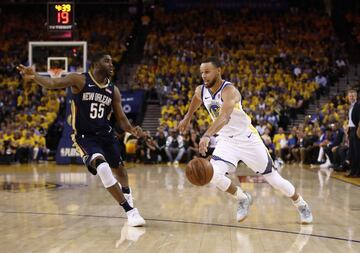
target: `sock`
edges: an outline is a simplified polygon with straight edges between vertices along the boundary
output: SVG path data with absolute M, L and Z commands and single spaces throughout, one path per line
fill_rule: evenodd
M 237 186 L 237 188 L 236 186 L 237 190 L 234 195 L 237 200 L 246 199 L 247 197 L 247 196 L 241 188 Z
M 303 206 L 307 204 L 300 195 L 299 195 L 298 199 L 294 201 L 293 202 L 293 203 L 296 207 Z
M 126 210 L 124 211 L 127 212 L 133 209 L 128 203 L 125 199 L 125 201 L 119 204 L 124 208 L 122 209 Z
M 125 194 L 130 194 L 130 188 L 128 187 L 122 187 L 122 192 Z

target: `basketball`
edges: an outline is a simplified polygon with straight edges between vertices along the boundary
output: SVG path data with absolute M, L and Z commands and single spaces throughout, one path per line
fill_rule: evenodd
M 195 158 L 188 163 L 186 167 L 186 175 L 189 181 L 193 184 L 198 186 L 202 186 L 209 183 L 212 178 L 213 174 L 213 169 L 211 164 L 207 159 L 201 158 Z

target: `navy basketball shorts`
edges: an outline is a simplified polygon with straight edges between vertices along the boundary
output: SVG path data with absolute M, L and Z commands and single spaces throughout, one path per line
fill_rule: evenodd
M 77 134 L 76 136 L 72 135 L 72 139 L 74 143 L 76 149 L 83 159 L 85 161 L 84 157 L 88 157 L 90 158 L 93 154 L 98 153 L 102 154 L 105 158 L 106 162 L 110 165 L 111 168 L 118 168 L 121 163 L 122 165 L 122 160 L 120 150 L 115 138 L 113 134 L 92 136 L 86 135 Z

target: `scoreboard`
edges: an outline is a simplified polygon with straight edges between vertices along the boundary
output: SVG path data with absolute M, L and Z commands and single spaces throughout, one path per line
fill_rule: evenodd
M 51 31 L 71 31 L 74 27 L 74 3 L 72 2 L 49 2 L 47 5 L 47 20 L 48 30 Z

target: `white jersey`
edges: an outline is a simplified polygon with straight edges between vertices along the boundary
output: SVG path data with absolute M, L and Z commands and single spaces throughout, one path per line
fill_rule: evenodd
M 235 136 L 246 134 L 249 132 L 249 128 L 252 129 L 251 120 L 249 116 L 243 111 L 241 103 L 241 98 L 238 104 L 236 104 L 232 113 L 231 113 L 229 122 L 217 133 L 220 136 L 226 136 L 230 137 Z M 221 95 L 223 90 L 227 85 L 231 85 L 231 83 L 227 81 L 224 81 L 219 89 L 213 94 L 203 85 L 202 87 L 201 94 L 202 101 L 213 121 L 216 119 L 219 114 L 220 109 L 223 103 L 222 97 Z

